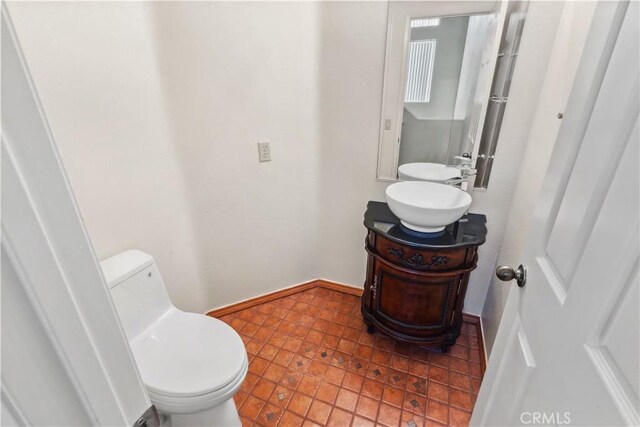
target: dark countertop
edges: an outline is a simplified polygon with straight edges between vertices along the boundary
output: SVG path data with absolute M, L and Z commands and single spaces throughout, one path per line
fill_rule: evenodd
M 468 213 L 455 223 L 448 225 L 442 235 L 435 237 L 423 237 L 404 231 L 400 226 L 400 221 L 391 211 L 386 203 L 373 201 L 369 201 L 364 217 L 364 224 L 366 228 L 382 235 L 390 240 L 400 243 L 422 248 L 445 248 L 449 249 L 480 245 L 485 242 L 487 233 L 486 222 L 486 216 L 481 214 Z

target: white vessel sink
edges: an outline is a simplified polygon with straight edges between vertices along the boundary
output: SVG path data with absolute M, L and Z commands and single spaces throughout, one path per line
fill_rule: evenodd
M 472 199 L 468 193 L 450 185 L 432 182 L 406 181 L 390 185 L 386 190 L 386 197 L 389 208 L 401 221 L 404 226 L 412 230 L 425 233 L 433 233 L 441 231 L 448 225 L 456 221 L 466 213 L 471 203 Z
M 450 179 L 461 177 L 461 173 L 458 168 L 436 163 L 408 163 L 400 166 L 398 170 L 399 179 L 403 181 L 420 181 L 443 182 Z

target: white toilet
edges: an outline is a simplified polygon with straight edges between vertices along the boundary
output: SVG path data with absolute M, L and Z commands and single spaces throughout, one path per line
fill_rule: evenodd
M 168 295 L 160 273 L 151 256 L 140 251 L 130 250 L 102 261 L 101 266 L 122 324 L 130 344 L 135 360 L 152 402 L 163 416 L 163 427 L 196 426 L 241 426 L 238 412 L 232 397 L 239 389 L 248 371 L 248 360 L 246 350 L 240 337 L 231 327 L 219 320 L 202 314 L 184 312 L 174 307 Z

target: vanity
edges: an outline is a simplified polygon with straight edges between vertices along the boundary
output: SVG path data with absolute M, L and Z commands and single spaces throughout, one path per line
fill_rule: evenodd
M 449 225 L 439 235 L 427 237 L 404 227 L 388 207 L 387 203 L 370 201 L 364 216 L 364 224 L 368 231 L 365 246 L 368 256 L 365 285 L 362 298 L 361 311 L 369 333 L 379 332 L 399 341 L 413 343 L 446 352 L 460 334 L 463 319 L 462 310 L 470 273 L 476 267 L 478 247 L 484 243 L 487 231 L 485 215 L 469 213 L 454 223 Z
M 391 183 L 385 190 L 386 203 L 369 202 L 364 219 L 368 260 L 361 311 L 369 332 L 379 332 L 399 341 L 416 344 L 446 352 L 460 334 L 463 318 L 462 311 L 470 274 L 476 267 L 478 247 L 484 243 L 487 232 L 485 215 L 469 213 L 475 189 L 487 189 L 493 163 L 529 2 L 390 2 L 388 10 L 382 105 L 379 128 L 377 179 Z

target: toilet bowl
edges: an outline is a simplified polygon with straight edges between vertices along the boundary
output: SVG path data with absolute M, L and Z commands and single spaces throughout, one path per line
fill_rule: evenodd
M 234 330 L 222 321 L 205 315 L 181 311 L 172 304 L 159 271 L 152 257 L 140 251 L 130 250 L 102 261 L 101 266 L 117 311 L 131 348 L 135 360 L 152 402 L 163 416 L 163 427 L 196 426 L 227 426 L 242 425 L 232 396 L 239 390 L 248 370 L 248 360 L 246 350 L 240 337 Z

